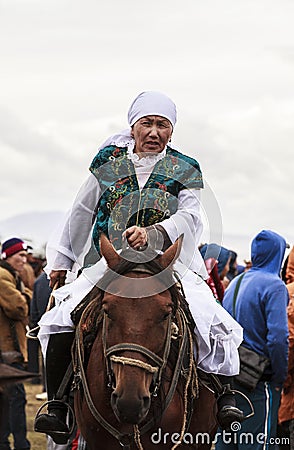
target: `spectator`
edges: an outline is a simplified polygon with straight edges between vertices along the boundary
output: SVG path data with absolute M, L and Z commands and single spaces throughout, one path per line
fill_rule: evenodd
M 245 272 L 251 269 L 252 265 L 252 261 L 248 259 L 245 259 L 244 261 L 245 265 L 244 272 Z
M 34 284 L 32 302 L 31 300 L 30 319 L 30 324 L 31 328 L 37 327 L 39 321 L 46 310 L 51 292 L 52 290 L 49 286 L 49 281 L 45 272 L 42 272 L 36 280 Z M 40 371 L 39 362 L 39 355 L 40 345 L 38 340 L 29 340 L 29 371 L 38 373 Z M 43 381 L 43 391 L 41 394 L 37 394 L 37 399 L 42 400 L 46 400 L 46 390 L 44 380 Z
M 245 267 L 239 264 L 238 265 L 237 258 L 238 256 L 236 252 L 232 250 L 230 250 L 231 257 L 229 266 L 229 270 L 227 274 L 226 273 L 226 278 L 227 278 L 229 282 L 231 282 L 233 278 L 234 278 L 241 273 L 243 273 L 245 268 Z
M 284 283 L 279 276 L 286 247 L 286 242 L 282 237 L 271 231 L 263 230 L 254 239 L 251 246 L 252 262 L 252 268 L 244 274 L 240 275 L 233 280 L 225 293 L 223 304 L 224 308 L 237 319 L 244 330 L 244 338 L 243 345 L 257 354 L 269 359 L 269 364 L 262 375 L 253 391 L 251 391 L 236 381 L 235 387 L 250 399 L 254 407 L 255 412 L 254 416 L 243 422 L 242 426 L 229 445 L 227 440 L 221 438 L 217 440 L 216 450 L 228 449 L 275 449 L 269 439 L 276 437 L 277 418 L 282 386 L 287 374 L 288 339 L 288 331 L 286 311 L 288 300 L 288 293 Z M 243 397 L 238 395 L 235 400 L 238 407 L 246 411 L 246 402 Z M 242 444 L 241 433 L 249 433 L 253 440 L 248 445 Z M 264 434 L 264 439 L 259 438 Z
M 221 303 L 223 299 L 224 295 L 224 280 L 229 269 L 230 255 L 230 251 L 227 249 L 218 245 L 218 244 L 213 243 L 211 244 L 205 244 L 200 247 L 200 252 L 204 260 L 205 264 L 209 277 L 206 281 L 213 293 L 216 299 Z
M 31 266 L 33 269 L 36 278 L 42 273 L 44 265 L 45 265 L 46 261 L 45 253 L 45 249 L 41 247 L 36 247 L 38 248 L 32 248 L 32 252 L 28 255 L 28 261 Z
M 294 282 L 294 248 L 293 246 L 288 256 L 288 261 L 286 271 L 286 284 L 288 285 Z M 292 286 L 291 288 L 291 293 L 292 291 Z
M 28 255 L 27 257 L 27 261 L 24 265 L 23 269 L 20 275 L 21 278 L 25 286 L 32 291 L 33 290 L 33 286 L 36 278 L 34 272 L 34 271 L 31 265 L 28 261 Z
M 3 242 L 0 266 L 0 347 L 4 362 L 23 371 L 28 360 L 27 350 L 26 327 L 28 323 L 29 305 L 32 293 L 29 289 L 25 287 L 19 275 L 22 271 L 27 259 L 26 245 L 21 239 L 13 238 Z M 9 435 L 13 435 L 15 450 L 26 450 L 30 449 L 30 443 L 27 438 L 26 414 L 25 410 L 26 398 L 24 387 L 22 383 L 18 383 L 8 387 L 6 393 L 7 413 L 1 422 L 0 431 L 0 450 L 10 450 Z
M 287 377 L 284 386 L 281 399 L 281 403 L 279 411 L 279 423 L 283 426 L 287 426 L 289 430 L 290 446 L 290 450 L 294 450 L 294 246 L 289 255 L 286 270 L 286 286 L 288 290 L 290 298 L 288 309 L 289 342 L 289 348 L 288 371 Z
M 42 272 L 43 267 L 45 262 L 45 258 L 44 251 L 40 248 L 34 249 L 30 244 L 27 248 L 27 261 L 21 274 L 21 278 L 25 285 L 27 287 L 31 290 L 33 290 L 34 283 L 36 279 Z

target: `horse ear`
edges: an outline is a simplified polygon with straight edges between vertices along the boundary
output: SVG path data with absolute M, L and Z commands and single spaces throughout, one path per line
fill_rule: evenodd
M 174 244 L 167 249 L 158 259 L 159 262 L 163 268 L 166 268 L 175 262 L 175 261 L 178 257 L 181 250 L 183 238 L 184 236 L 183 234 L 179 236 L 179 237 L 174 243 Z
M 106 260 L 108 267 L 112 269 L 120 263 L 122 258 L 119 255 L 107 237 L 103 232 L 100 236 L 100 249 L 102 256 L 104 256 Z

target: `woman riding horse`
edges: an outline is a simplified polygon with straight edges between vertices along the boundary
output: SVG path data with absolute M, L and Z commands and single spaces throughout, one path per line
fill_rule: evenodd
M 224 389 L 218 396 L 218 421 L 223 428 L 235 421 L 242 421 L 244 413 L 235 407 L 234 397 L 230 389 L 231 377 L 239 372 L 238 347 L 242 340 L 242 329 L 216 301 L 204 280 L 207 274 L 197 247 L 202 231 L 200 212 L 200 190 L 203 186 L 201 170 L 197 161 L 176 150 L 170 142 L 176 121 L 176 107 L 170 98 L 159 92 L 148 91 L 140 94 L 133 102 L 127 115 L 130 128 L 109 138 L 100 148 L 90 167 L 91 174 L 80 190 L 60 235 L 55 237 L 55 243 L 49 243 L 47 250 L 48 268 L 52 286 L 58 283 L 61 287 L 55 291 L 56 306 L 41 318 L 39 337 L 46 360 L 47 389 L 49 399 L 54 399 L 61 381 L 70 361 L 70 349 L 73 338 L 74 325 L 70 317 L 71 312 L 101 279 L 106 269 L 104 257 L 99 260 L 99 235 L 104 232 L 117 250 L 121 248 L 123 238 L 134 250 L 142 250 L 152 242 L 159 251 L 164 251 L 183 233 L 183 245 L 178 259 L 180 263 L 179 274 L 196 326 L 195 331 L 199 347 L 197 355 L 198 365 L 204 372 L 218 374 Z M 40 415 L 35 422 L 36 431 L 47 433 L 60 443 L 64 443 L 68 429 L 65 422 L 66 410 L 62 402 L 56 400 L 48 405 L 49 413 Z M 96 263 L 85 268 L 75 281 L 64 285 L 68 273 L 93 261 L 93 248 Z M 66 433 L 61 438 L 55 431 Z M 92 229 L 92 240 L 94 245 L 89 244 Z

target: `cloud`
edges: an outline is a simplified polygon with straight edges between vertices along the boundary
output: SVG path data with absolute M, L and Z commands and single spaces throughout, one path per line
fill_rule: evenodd
M 211 157 L 207 172 L 207 176 L 219 198 L 225 228 L 234 229 L 239 232 L 252 233 L 263 227 L 273 228 L 287 234 L 293 239 L 293 231 L 289 218 L 289 207 L 293 183 L 289 163 L 292 158 L 292 144 L 294 137 L 294 132 L 292 124 L 294 119 L 294 102 L 283 102 L 265 101 L 258 106 L 238 114 L 236 111 L 230 116 L 217 117 L 212 121 L 215 139 L 215 149 L 213 153 L 215 158 L 215 164 L 211 164 Z
M 89 174 L 88 168 L 100 145 L 107 136 L 122 128 L 119 118 L 113 117 L 67 124 L 63 124 L 56 122 L 49 122 L 33 127 L 6 108 L 0 108 L 0 143 L 1 153 L 8 156 L 1 159 L 1 166 L 0 189 L 3 194 L 0 201 L 0 218 L 4 219 L 16 213 L 40 209 L 64 210 L 69 208 L 82 183 Z
M 292 202 L 291 165 L 292 157 L 294 101 L 292 93 L 294 73 L 293 60 L 294 34 L 292 21 L 294 6 L 292 1 L 252 0 L 245 2 L 233 0 L 217 1 L 185 0 L 179 4 L 178 0 L 149 0 L 148 7 L 132 0 L 99 2 L 95 0 L 73 0 L 70 4 L 64 0 L 41 2 L 37 0 L 1 0 L 0 50 L 2 63 L 0 76 L 2 105 L 0 109 L 1 192 L 0 219 L 31 210 L 64 210 L 69 208 L 79 187 L 88 174 L 87 169 L 101 142 L 111 134 L 126 127 L 126 115 L 129 104 L 140 91 L 148 89 L 162 90 L 172 97 L 177 104 L 179 120 L 175 130 L 175 141 L 181 150 L 199 160 L 207 183 L 211 188 L 220 207 L 223 220 L 224 234 L 253 235 L 264 227 L 273 227 L 294 242 L 290 219 Z

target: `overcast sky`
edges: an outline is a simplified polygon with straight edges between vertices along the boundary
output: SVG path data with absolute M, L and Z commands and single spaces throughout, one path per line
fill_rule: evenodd
M 150 89 L 163 91 L 175 101 L 178 111 L 178 121 L 173 140 L 181 150 L 199 161 L 204 175 L 206 186 L 203 209 L 207 228 L 221 227 L 225 245 L 232 246 L 231 235 L 247 237 L 249 242 L 261 229 L 268 228 L 282 234 L 290 243 L 294 243 L 293 208 L 294 79 L 294 0 L 150 0 L 143 2 L 134 0 L 0 0 L 0 142 L 1 164 L 0 189 L 0 221 L 18 214 L 31 211 L 66 211 L 70 206 L 81 184 L 88 175 L 88 167 L 100 143 L 111 134 L 127 127 L 126 113 L 131 102 L 139 92 Z

